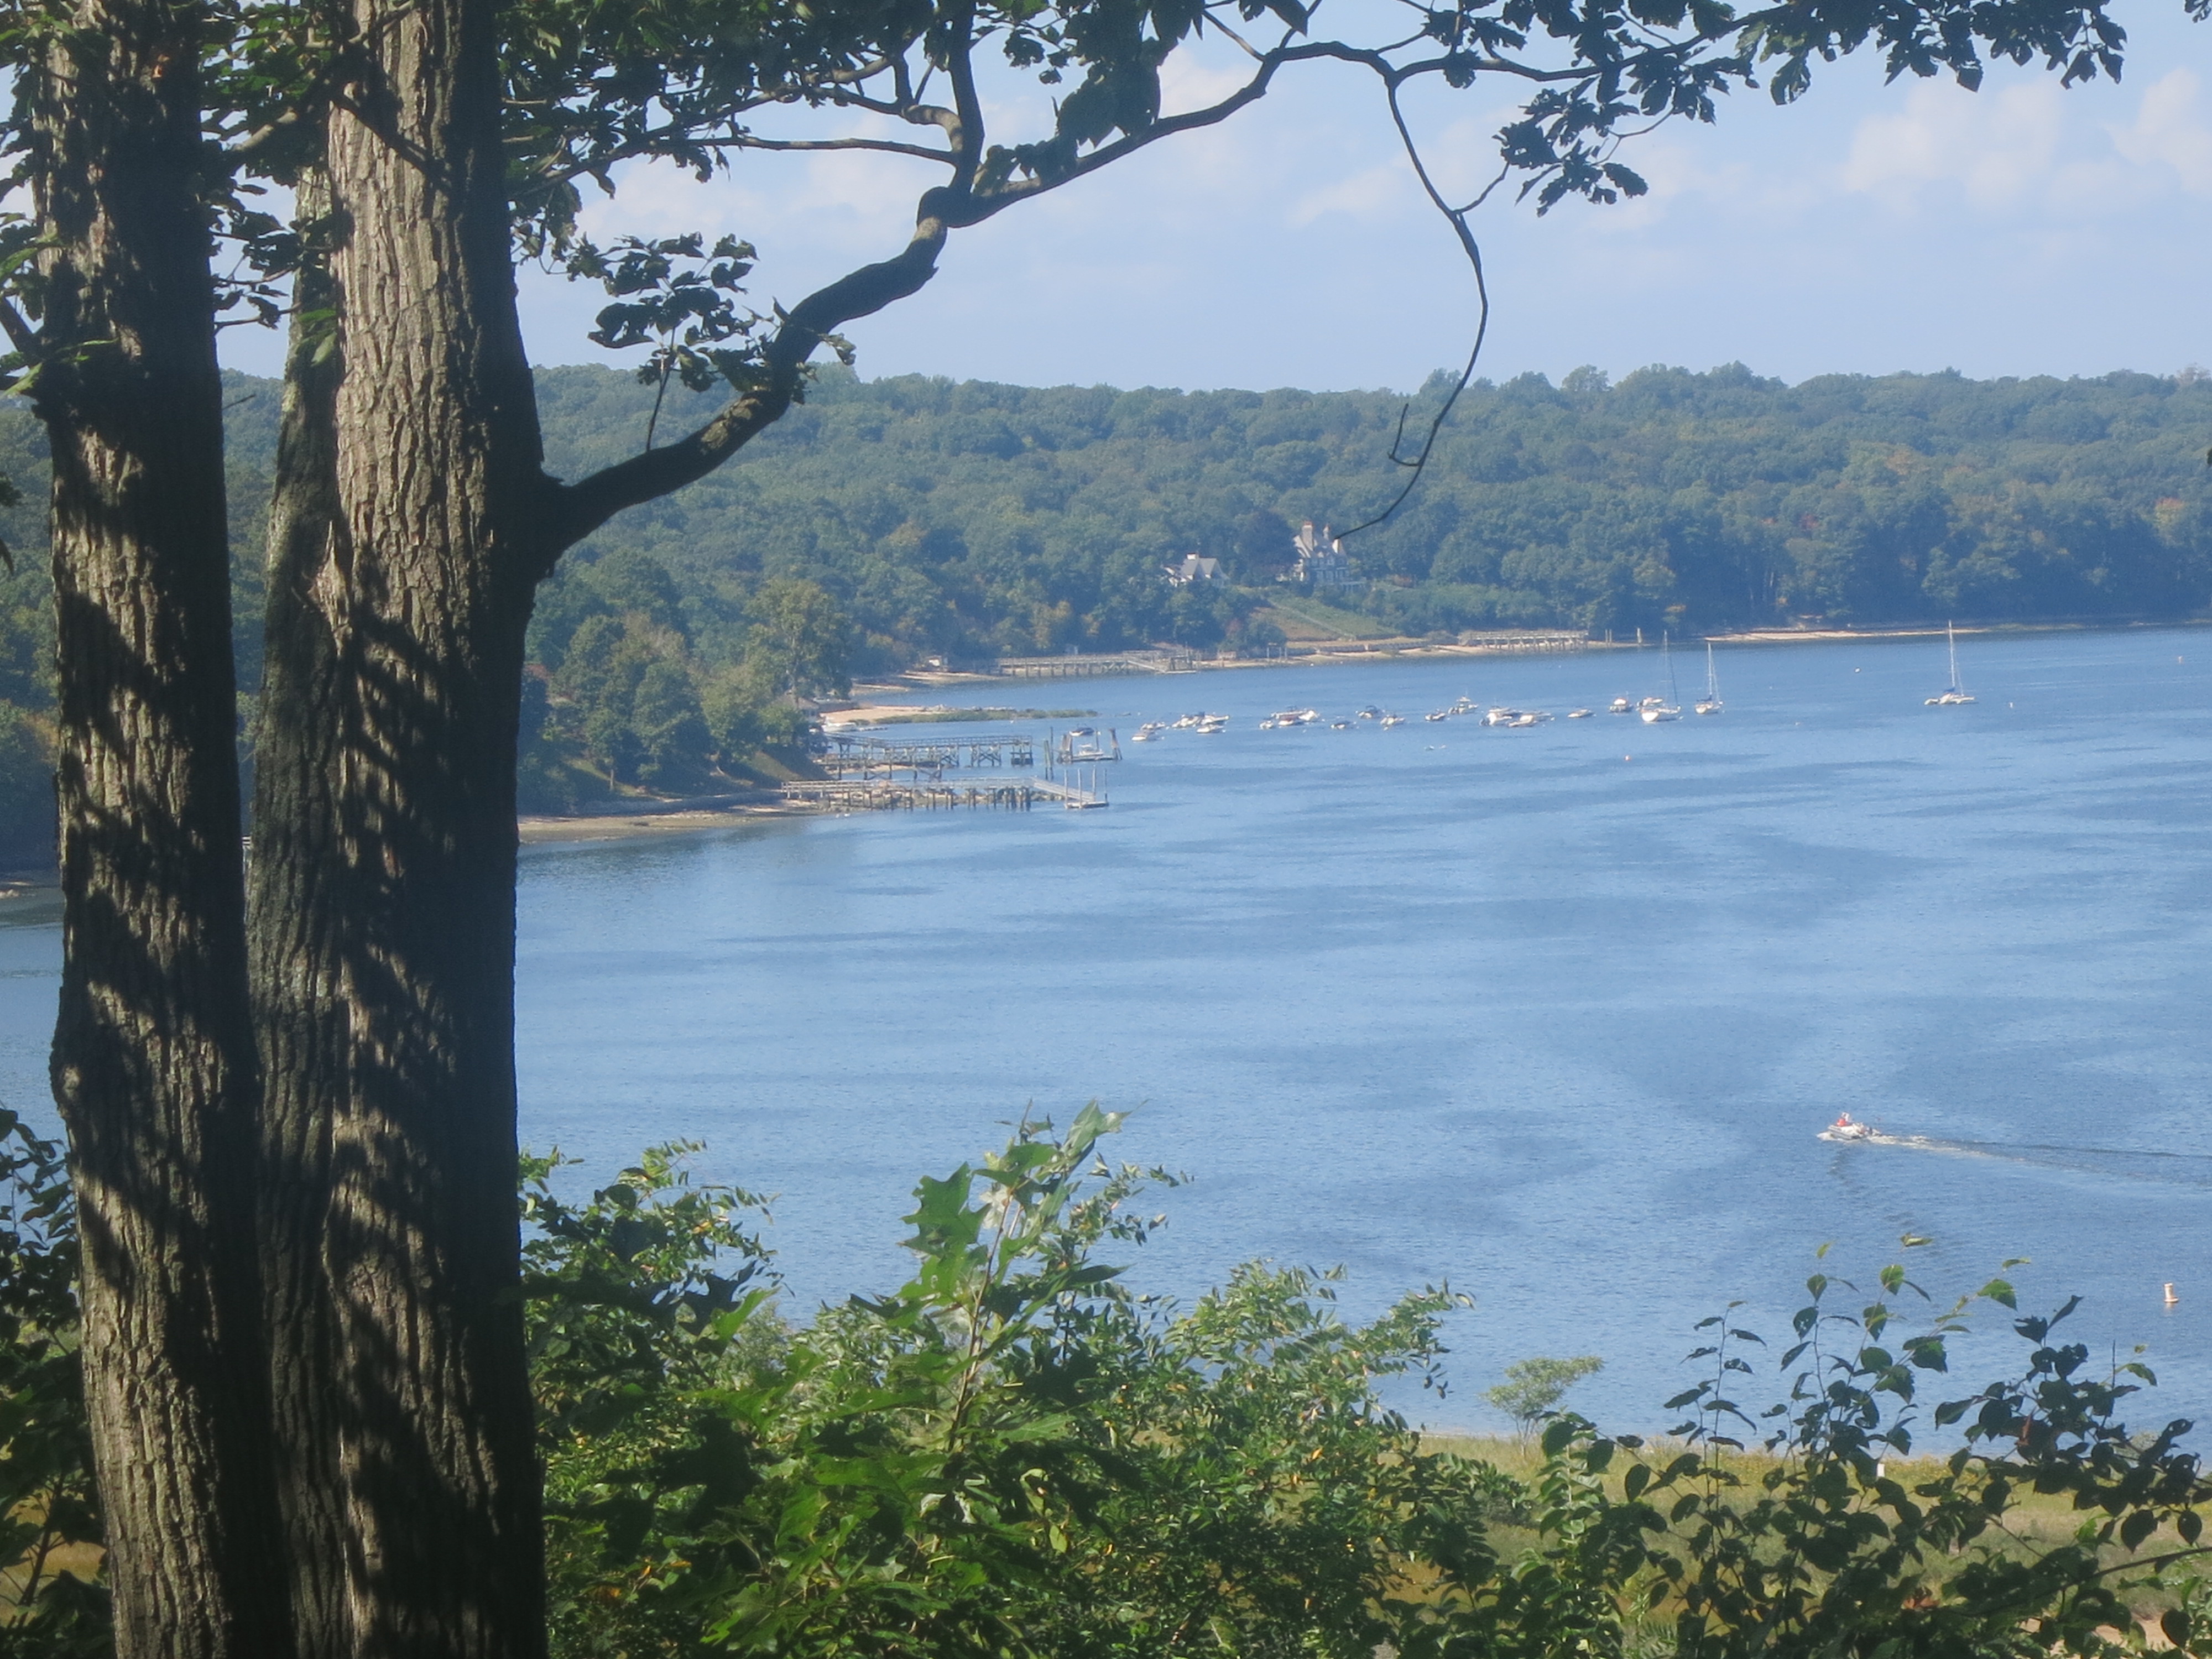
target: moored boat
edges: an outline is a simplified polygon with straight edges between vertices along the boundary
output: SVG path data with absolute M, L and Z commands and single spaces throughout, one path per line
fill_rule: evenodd
M 1707 684 L 1705 693 L 1693 704 L 1695 713 L 1701 716 L 1716 715 L 1723 712 L 1723 705 L 1719 695 L 1711 642 L 1707 641 Z
M 1949 683 L 1946 690 L 1938 695 L 1923 700 L 1925 706 L 1947 707 L 1974 703 L 1978 700 L 1962 688 L 1958 665 L 1954 628 L 1947 620 L 1947 641 L 1948 645 Z

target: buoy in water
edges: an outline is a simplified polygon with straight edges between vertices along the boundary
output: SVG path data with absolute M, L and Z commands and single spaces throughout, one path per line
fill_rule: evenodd
M 2172 1281 L 2165 1282 L 2163 1298 L 2165 1305 L 2171 1307 L 2178 1304 L 2179 1298 Z

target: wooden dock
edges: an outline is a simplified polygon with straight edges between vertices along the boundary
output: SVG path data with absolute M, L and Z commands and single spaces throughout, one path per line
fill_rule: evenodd
M 1000 677 L 1036 679 L 1056 679 L 1152 673 L 1167 674 L 1196 672 L 1196 657 L 1184 651 L 1153 650 L 1110 653 L 1069 653 L 1062 656 L 999 659 L 992 671 Z
M 1028 811 L 1036 805 L 1058 805 L 1069 809 L 1103 808 L 1109 804 L 1105 790 L 1034 778 L 1015 782 L 973 783 L 916 779 L 902 781 L 883 778 L 797 781 L 783 785 L 783 798 L 790 803 L 836 811 L 972 810 Z
M 887 778 L 903 771 L 917 781 L 925 775 L 938 779 L 946 769 L 968 769 L 1031 768 L 1036 763 L 1033 738 L 1024 735 L 969 740 L 898 740 L 858 734 L 834 733 L 828 738 L 834 749 L 817 757 L 823 769 L 838 774 L 880 775 Z

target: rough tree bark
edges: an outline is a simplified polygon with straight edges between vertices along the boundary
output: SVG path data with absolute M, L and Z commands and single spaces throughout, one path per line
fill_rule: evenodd
M 328 253 L 300 292 L 276 480 L 249 925 L 264 1089 L 264 1255 L 297 1638 L 303 1658 L 390 1655 L 428 1659 L 532 1659 L 545 1644 L 538 1490 L 519 1290 L 513 1036 L 515 749 L 524 645 L 535 588 L 563 550 L 617 511 L 702 477 L 785 412 L 821 334 L 927 282 L 947 222 L 927 210 L 907 252 L 839 282 L 798 307 L 771 350 L 768 382 L 682 442 L 571 486 L 547 478 L 515 303 L 493 0 L 353 0 L 361 69 L 332 101 L 321 176 L 302 206 L 328 226 Z
M 335 338 L 296 337 L 279 462 L 249 927 L 265 1087 L 264 1253 L 301 1654 L 523 1659 L 544 1651 L 542 1535 L 519 1283 L 513 1036 L 514 756 L 525 634 L 538 568 L 526 532 L 544 489 L 533 395 L 514 299 L 493 5 L 486 0 L 356 0 L 362 66 L 330 113 L 325 176 L 331 228 L 325 268 Z
M 58 781 L 64 957 L 51 1079 L 68 1133 L 83 1238 L 84 1370 L 121 1655 L 160 1659 L 283 1655 L 290 1650 L 283 1583 L 266 1571 L 276 1545 L 253 1239 L 252 1123 L 256 1082 L 246 982 L 221 404 L 203 180 L 195 7 L 153 0 L 78 0 L 64 18 L 32 82 L 33 183 L 47 250 L 33 399 L 52 451 L 52 557 L 58 631 Z
M 322 174 L 303 216 L 327 216 L 329 253 L 301 289 L 276 477 L 249 921 L 264 1088 L 264 1256 L 297 1639 L 303 1658 L 390 1655 L 423 1659 L 532 1659 L 545 1645 L 539 1497 L 519 1287 L 513 1034 L 515 750 L 526 632 L 536 586 L 565 549 L 615 512 L 704 475 L 785 412 L 820 334 L 926 282 L 945 225 L 928 214 L 910 250 L 803 303 L 775 345 L 769 382 L 682 443 L 571 487 L 547 478 L 515 303 L 492 0 L 354 0 L 353 19 L 365 66 L 333 101 Z

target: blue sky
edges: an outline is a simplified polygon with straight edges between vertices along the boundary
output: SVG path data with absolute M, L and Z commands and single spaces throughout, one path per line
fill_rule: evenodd
M 1972 376 L 2162 372 L 2212 357 L 2212 27 L 2188 23 L 2177 0 L 2121 7 L 2131 39 L 2125 82 L 2066 90 L 2036 70 L 1996 70 L 1978 94 L 1936 82 L 1883 85 L 1872 62 L 1828 68 L 1791 109 L 1739 94 L 1712 127 L 1670 125 L 1638 142 L 1626 158 L 1653 183 L 1650 198 L 1610 209 L 1566 204 L 1547 216 L 1502 198 L 1479 215 L 1495 310 L 1483 372 L 1495 378 L 1595 364 L 1616 375 L 1654 362 L 1701 368 L 1735 360 L 1794 381 L 1824 372 L 1958 369 Z M 1178 138 L 955 239 L 923 294 L 851 329 L 864 375 L 920 373 L 1038 384 L 1408 388 L 1466 351 L 1472 288 L 1450 234 L 1419 198 L 1373 89 L 1355 72 L 1316 66 L 1219 128 Z M 753 155 L 703 188 L 665 168 L 635 171 L 588 221 L 599 234 L 735 231 L 762 249 L 753 299 L 791 301 L 847 268 L 896 250 L 928 167 L 896 156 Z M 1448 173 L 1474 180 L 1511 93 L 1480 84 L 1419 108 L 1424 142 Z M 585 339 L 596 299 L 533 271 L 522 287 L 532 355 L 546 363 L 604 360 Z M 1195 61 L 1170 84 L 1170 98 L 1195 102 L 1232 68 Z M 274 343 L 230 337 L 240 366 L 272 368 Z

